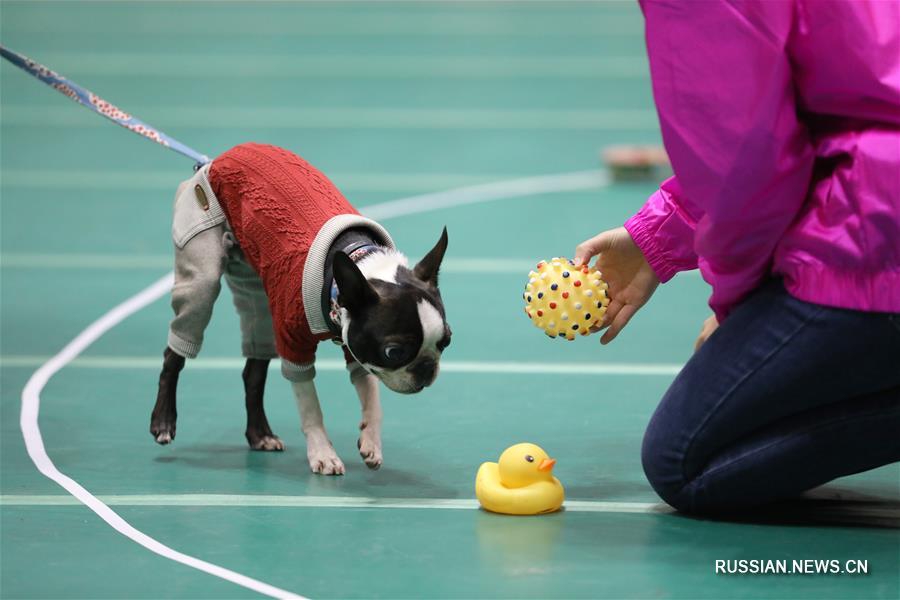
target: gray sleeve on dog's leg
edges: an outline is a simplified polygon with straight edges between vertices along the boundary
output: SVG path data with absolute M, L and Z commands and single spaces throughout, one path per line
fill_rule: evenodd
M 303 364 L 297 364 L 282 358 L 281 361 L 281 370 L 282 374 L 288 381 L 295 382 L 300 382 L 313 380 L 316 374 L 314 362 Z

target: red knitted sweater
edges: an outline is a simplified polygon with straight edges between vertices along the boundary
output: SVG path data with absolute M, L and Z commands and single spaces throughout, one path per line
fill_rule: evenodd
M 297 364 L 313 363 L 318 342 L 331 338 L 329 333 L 313 334 L 308 323 L 301 292 L 304 266 L 311 246 L 322 226 L 334 216 L 344 214 L 359 214 L 340 192 L 322 173 L 300 157 L 284 149 L 269 145 L 249 143 L 234 147 L 215 159 L 209 169 L 208 178 L 235 236 L 248 262 L 261 277 L 268 299 L 275 333 L 276 347 L 280 357 Z

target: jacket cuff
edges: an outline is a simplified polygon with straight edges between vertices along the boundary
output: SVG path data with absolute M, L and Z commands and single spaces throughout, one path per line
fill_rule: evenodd
M 302 364 L 294 363 L 283 358 L 281 359 L 281 371 L 283 376 L 288 380 L 292 382 L 300 382 L 313 380 L 316 374 L 314 362 Z
M 665 182 L 659 190 L 652 195 L 638 212 L 625 222 L 624 226 L 662 283 L 667 282 L 679 272 L 697 268 L 697 256 L 693 249 L 695 222 L 677 203 L 673 192 L 678 190 L 677 182 L 673 178 Z
M 177 354 L 185 358 L 192 359 L 196 358 L 201 348 L 201 344 L 188 341 L 182 338 L 170 330 L 168 334 L 167 344 L 170 349 Z

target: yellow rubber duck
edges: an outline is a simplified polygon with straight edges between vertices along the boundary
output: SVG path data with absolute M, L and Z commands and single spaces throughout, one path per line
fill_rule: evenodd
M 552 475 L 552 470 L 556 462 L 539 446 L 528 443 L 521 443 L 510 447 L 503 452 L 498 463 L 486 462 L 481 465 L 476 475 L 475 494 L 484 509 L 494 512 L 517 515 L 533 515 L 558 511 L 564 502 L 564 489 L 559 480 Z

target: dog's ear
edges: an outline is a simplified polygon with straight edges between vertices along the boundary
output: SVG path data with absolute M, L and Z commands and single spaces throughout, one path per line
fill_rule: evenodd
M 333 271 L 335 280 L 338 286 L 339 292 L 337 300 L 339 305 L 347 309 L 352 313 L 377 303 L 379 299 L 378 294 L 371 286 L 357 266 L 347 254 L 339 251 L 335 255 L 333 261 Z
M 444 228 L 440 238 L 437 243 L 414 268 L 413 272 L 416 277 L 432 286 L 437 287 L 439 269 L 448 245 L 448 236 L 446 226 Z

